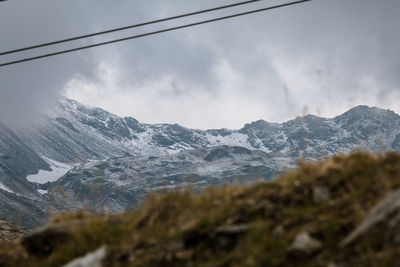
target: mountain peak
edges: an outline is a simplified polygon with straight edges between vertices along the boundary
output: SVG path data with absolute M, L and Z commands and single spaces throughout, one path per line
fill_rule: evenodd
M 384 117 L 393 118 L 397 118 L 400 116 L 391 110 L 379 108 L 377 107 L 372 107 L 365 105 L 360 105 L 351 109 L 339 116 L 337 117 L 351 117 L 354 119 L 360 119 L 373 118 L 380 117 L 378 118 Z
M 260 131 L 264 131 L 272 129 L 279 125 L 280 124 L 275 123 L 271 123 L 264 120 L 259 120 L 254 122 L 246 124 L 245 125 L 241 131 L 245 131 L 250 129 L 254 129 Z

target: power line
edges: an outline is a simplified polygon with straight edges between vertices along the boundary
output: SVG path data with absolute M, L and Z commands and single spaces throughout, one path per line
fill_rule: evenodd
M 87 34 L 69 38 L 36 45 L 26 47 L 8 51 L 0 52 L 0 56 L 39 48 L 53 45 L 63 43 L 96 36 L 125 30 L 149 25 L 187 17 L 201 14 L 220 10 L 234 7 L 248 4 L 265 0 L 250 0 L 252 1 L 247 1 L 226 5 L 208 9 L 198 11 L 184 14 L 165 18 L 137 24 L 122 27 L 103 31 L 98 32 L 90 34 Z
M 248 15 L 265 11 L 284 7 L 298 4 L 311 1 L 313 0 L 300 0 L 302 1 L 297 1 L 283 4 L 264 8 L 249 11 L 221 17 L 189 24 L 179 26 L 165 29 L 151 32 L 132 36 L 113 40 L 94 44 L 85 46 L 81 46 L 76 48 L 64 50 L 58 52 L 50 53 L 38 56 L 31 57 L 9 62 L 1 63 L 0 66 L 1 67 L 31 61 L 63 54 L 69 53 L 77 51 L 115 43 L 130 40 L 144 37 L 158 34 L 177 30 L 205 24 L 224 20 L 242 16 Z

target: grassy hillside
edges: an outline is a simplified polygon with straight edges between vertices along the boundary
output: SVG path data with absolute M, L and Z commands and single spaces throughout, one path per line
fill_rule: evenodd
M 400 247 L 393 237 L 400 229 L 396 223 L 397 213 L 393 211 L 365 234 L 359 235 L 348 242 L 348 236 L 367 218 L 372 208 L 389 193 L 400 187 L 400 155 L 393 153 L 378 156 L 359 152 L 346 156 L 339 156 L 317 163 L 300 163 L 297 170 L 285 174 L 275 181 L 257 184 L 250 187 L 229 186 L 210 189 L 200 195 L 190 191 L 170 192 L 150 196 L 144 204 L 136 211 L 114 216 L 97 216 L 81 213 L 59 215 L 53 218 L 46 230 L 38 231 L 22 241 L 0 243 L 0 266 L 59 266 L 106 245 L 106 256 L 103 260 L 104 266 L 393 266 L 400 265 Z

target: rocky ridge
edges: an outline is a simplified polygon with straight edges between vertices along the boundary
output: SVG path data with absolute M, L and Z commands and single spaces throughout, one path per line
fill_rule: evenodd
M 0 219 L 0 242 L 15 240 L 21 237 L 29 232 L 29 230 L 23 227 L 21 227 L 7 221 Z
M 310 115 L 279 124 L 260 121 L 247 124 L 240 130 L 219 129 L 213 130 L 202 130 L 190 129 L 177 125 L 161 124 L 153 125 L 141 123 L 134 119 L 119 117 L 99 108 L 90 107 L 62 97 L 48 113 L 31 127 L 26 128 L 0 124 L 0 215 L 9 220 L 28 227 L 34 227 L 43 224 L 49 214 L 53 212 L 85 207 L 94 210 L 118 212 L 134 207 L 150 192 L 192 184 L 198 189 L 238 181 L 246 183 L 261 179 L 268 180 L 284 170 L 295 166 L 297 159 L 315 160 L 335 154 L 346 153 L 359 149 L 377 152 L 394 150 L 400 152 L 400 116 L 391 111 L 360 106 L 332 119 L 321 118 Z M 99 192 L 95 197 L 91 192 Z

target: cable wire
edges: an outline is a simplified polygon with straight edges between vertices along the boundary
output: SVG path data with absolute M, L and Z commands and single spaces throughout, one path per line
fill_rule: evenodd
M 125 30 L 149 25 L 168 21 L 187 17 L 201 14 L 220 10 L 234 7 L 248 4 L 265 0 L 252 0 L 250 1 L 246 1 L 212 8 L 194 12 L 184 14 L 165 18 L 151 21 L 132 25 L 122 27 L 108 30 L 98 32 L 90 34 L 87 34 L 69 38 L 51 42 L 40 44 L 30 46 L 13 50 L 8 51 L 0 52 L 0 56 L 39 48 L 53 45 L 77 40 L 106 34 Z
M 96 47 L 110 44 L 125 41 L 144 37 L 158 34 L 177 30 L 205 24 L 224 20 L 242 16 L 258 13 L 269 10 L 276 9 L 284 7 L 298 4 L 311 1 L 313 0 L 300 0 L 302 1 L 297 1 L 283 4 L 264 8 L 249 11 L 221 17 L 203 21 L 188 24 L 160 30 L 142 34 L 127 37 L 113 40 L 75 48 L 64 50 L 58 52 L 50 53 L 38 56 L 31 57 L 9 62 L 1 63 L 0 66 L 1 67 L 40 59 L 54 56 L 64 54 Z

